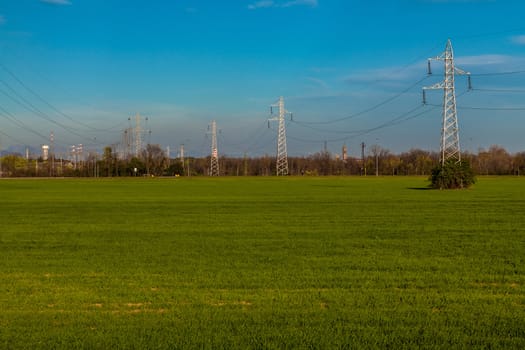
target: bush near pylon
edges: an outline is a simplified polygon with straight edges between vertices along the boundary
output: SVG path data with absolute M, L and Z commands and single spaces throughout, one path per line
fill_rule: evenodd
M 439 165 L 433 169 L 429 180 L 431 181 L 430 187 L 436 189 L 461 189 L 470 187 L 476 181 L 474 173 L 469 162 L 464 160 L 459 162 L 454 159 L 450 159 Z

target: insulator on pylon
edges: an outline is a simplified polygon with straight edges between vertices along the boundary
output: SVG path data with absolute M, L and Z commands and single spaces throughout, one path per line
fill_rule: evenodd
M 273 114 L 273 108 L 274 107 L 270 106 L 270 114 Z
M 422 90 L 423 104 L 424 105 L 426 105 L 426 91 L 424 90 Z
M 293 115 L 294 114 L 290 113 L 290 120 L 293 121 Z
M 427 63 L 427 73 L 428 75 L 432 75 L 431 64 L 430 60 L 428 60 Z
M 270 129 L 270 121 L 268 121 L 268 129 Z
M 471 77 L 469 74 L 467 77 L 468 85 L 468 89 L 469 91 L 473 89 L 472 86 Z

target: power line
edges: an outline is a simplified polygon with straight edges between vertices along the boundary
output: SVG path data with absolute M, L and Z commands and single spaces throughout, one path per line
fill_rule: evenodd
M 457 109 L 468 110 L 477 110 L 496 111 L 524 111 L 525 107 L 484 107 L 464 106 L 457 106 Z M 434 104 L 429 104 L 427 105 L 434 106 L 438 106 L 440 105 Z
M 492 76 L 511 75 L 521 74 L 525 73 L 525 70 L 518 70 L 514 71 L 499 72 L 481 73 L 471 74 L 471 76 L 477 76 L 475 77 L 486 76 Z
M 94 128 L 73 118 L 61 111 L 28 86 L 18 77 L 2 63 L 0 63 L 0 67 L 5 71 L 16 81 L 24 88 L 42 102 L 58 114 L 71 121 L 88 129 L 92 131 L 110 131 L 105 129 L 100 129 Z M 4 84 L 6 84 L 3 80 Z
M 241 146 L 249 142 L 254 143 L 254 140 L 258 139 L 263 134 L 268 130 L 267 126 L 267 120 L 263 123 L 258 125 L 257 129 L 251 134 L 241 141 L 233 143 L 227 142 L 226 138 L 225 137 L 223 132 L 218 135 L 221 139 L 221 144 L 231 147 L 236 147 Z
M 406 93 L 427 79 L 428 79 L 428 75 L 412 84 L 400 92 L 370 107 L 358 112 L 345 117 L 340 118 L 332 120 L 319 122 L 314 122 L 296 121 L 297 124 L 301 124 L 305 125 L 310 124 L 310 125 L 323 124 L 331 124 L 339 122 L 346 120 L 352 119 L 375 110 L 393 101 Z
M 13 115 L 2 107 L 0 105 L 0 116 L 4 117 L 4 118 L 22 129 L 30 132 L 37 136 L 43 138 L 41 139 L 47 140 L 47 136 L 45 136 L 42 134 L 30 128 L 25 124 L 19 120 Z
M 493 89 L 477 88 L 473 88 L 472 91 L 482 92 L 486 92 L 505 93 L 525 93 L 525 89 Z
M 329 142 L 335 142 L 346 141 L 351 138 L 362 136 L 381 129 L 400 124 L 406 121 L 417 118 L 423 115 L 428 113 L 437 108 L 432 108 L 413 115 L 412 114 L 420 109 L 426 107 L 423 105 L 418 105 L 418 106 L 391 119 L 377 126 L 371 128 L 358 130 L 348 131 L 346 132 L 347 136 L 338 138 L 317 140 L 308 140 L 295 137 L 291 136 L 287 136 L 291 139 L 305 143 L 321 143 L 326 141 Z
M 14 97 L 7 93 L 3 90 L 0 90 L 1 94 L 2 93 L 10 99 L 21 106 L 37 116 L 49 122 L 58 126 L 72 134 L 79 137 L 92 141 L 92 140 L 77 132 L 73 129 L 59 122 L 58 122 L 42 111 L 15 90 L 6 82 L 0 79 L 0 83 L 1 81 L 17 98 Z
M 27 146 L 27 143 L 22 140 L 21 140 L 10 135 L 0 130 L 0 134 L 1 134 L 20 144 L 24 145 L 25 143 Z

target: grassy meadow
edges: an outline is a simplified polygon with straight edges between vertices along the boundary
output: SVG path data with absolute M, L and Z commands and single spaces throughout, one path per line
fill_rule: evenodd
M 472 189 L 460 191 L 427 190 L 428 181 L 421 177 L 367 177 L 285 178 L 251 178 L 89 179 L 4 179 L 0 183 L 0 349 L 122 348 L 179 349 L 241 349 L 426 348 L 525 348 L 525 178 L 507 177 L 481 178 Z

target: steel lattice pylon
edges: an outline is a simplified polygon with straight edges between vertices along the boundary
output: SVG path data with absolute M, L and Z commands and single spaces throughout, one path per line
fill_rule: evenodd
M 279 102 L 271 107 L 278 107 L 279 111 L 278 117 L 269 120 L 278 120 L 278 127 L 277 150 L 277 161 L 276 166 L 277 176 L 283 176 L 288 175 L 288 170 L 287 147 L 286 137 L 285 122 L 285 116 L 287 112 L 284 106 L 284 98 L 280 97 Z
M 210 175 L 213 176 L 219 176 L 219 161 L 218 157 L 217 136 L 217 131 L 216 122 L 214 119 L 211 123 L 211 132 L 212 136 L 211 149 L 211 154 Z
M 444 89 L 442 120 L 442 124 L 440 148 L 440 161 L 442 165 L 449 159 L 454 159 L 459 163 L 461 159 L 458 121 L 457 117 L 455 87 L 455 74 L 462 75 L 470 75 L 470 73 L 455 67 L 452 45 L 450 39 L 447 42 L 445 50 L 440 56 L 434 58 L 430 58 L 428 63 L 429 71 L 431 75 L 430 66 L 430 60 L 439 60 L 444 61 L 445 69 L 444 76 L 444 81 L 428 87 L 424 87 L 422 91 L 433 89 Z M 426 102 L 424 96 L 424 104 Z

